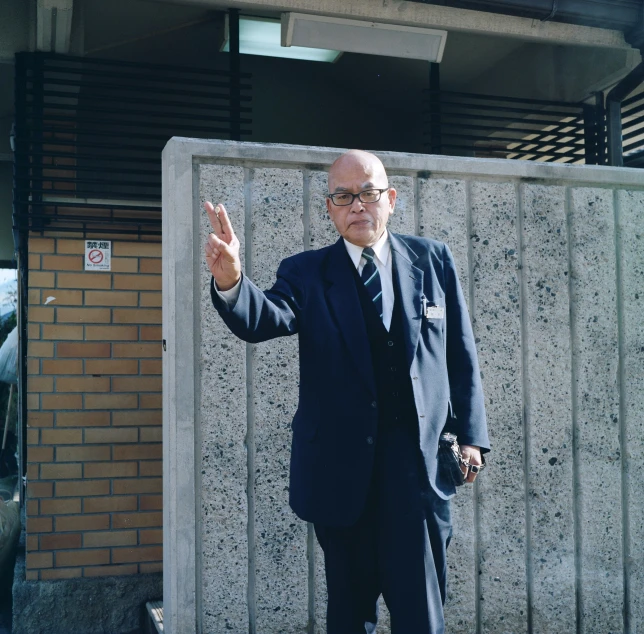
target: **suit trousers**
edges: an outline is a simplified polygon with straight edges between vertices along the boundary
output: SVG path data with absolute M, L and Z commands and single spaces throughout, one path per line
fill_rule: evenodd
M 382 595 L 391 615 L 391 634 L 444 634 L 443 608 L 446 592 L 446 550 L 452 534 L 449 502 L 438 497 L 428 484 L 416 434 L 409 428 L 398 426 L 379 430 L 372 481 L 367 502 L 359 520 L 350 527 L 331 527 L 315 523 L 316 535 L 324 553 L 328 595 L 327 618 L 327 634 L 370 634 L 376 631 L 378 598 Z

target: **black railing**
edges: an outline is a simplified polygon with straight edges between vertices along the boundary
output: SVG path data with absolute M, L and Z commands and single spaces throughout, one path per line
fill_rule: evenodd
M 444 91 L 435 89 L 427 91 L 425 127 L 426 146 L 431 153 L 464 156 L 509 158 L 549 162 L 580 163 L 599 163 L 603 154 L 603 135 L 598 133 L 598 121 L 603 122 L 603 115 L 592 105 Z
M 644 167 L 644 91 L 623 101 L 621 110 L 622 120 L 622 139 L 624 158 L 624 165 L 628 167 Z
M 161 151 L 171 136 L 234 139 L 250 134 L 251 115 L 250 75 L 240 73 L 237 57 L 231 53 L 229 70 L 200 69 L 66 56 L 44 53 L 21 53 L 16 56 L 16 109 L 14 180 L 14 226 L 19 232 L 50 230 L 66 232 L 161 235 Z

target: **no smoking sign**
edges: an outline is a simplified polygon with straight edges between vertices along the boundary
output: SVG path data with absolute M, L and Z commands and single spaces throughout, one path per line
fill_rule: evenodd
M 85 240 L 85 270 L 100 270 L 107 271 L 111 270 L 111 241 Z

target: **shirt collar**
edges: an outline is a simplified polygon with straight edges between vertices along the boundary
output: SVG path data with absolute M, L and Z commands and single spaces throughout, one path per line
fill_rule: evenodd
M 387 266 L 391 249 L 390 247 L 388 231 L 385 229 L 382 236 L 372 247 L 378 260 L 384 265 Z M 350 257 L 357 270 L 362 256 L 363 247 L 358 246 L 344 239 L 345 246 Z

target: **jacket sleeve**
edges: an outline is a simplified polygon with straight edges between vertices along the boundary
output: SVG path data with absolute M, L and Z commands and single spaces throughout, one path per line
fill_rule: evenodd
M 446 289 L 446 356 L 452 406 L 454 414 L 459 444 L 478 446 L 485 452 L 489 451 L 490 445 L 488 436 L 482 384 L 473 332 L 464 296 L 458 278 L 453 257 L 448 247 L 444 244 L 443 261 Z
M 268 291 L 262 291 L 245 276 L 242 277 L 237 300 L 229 304 L 219 296 L 214 287 L 214 279 L 211 279 L 211 298 L 214 306 L 233 334 L 245 341 L 255 343 L 279 337 L 295 334 L 298 330 L 298 322 L 304 299 L 301 280 L 296 265 L 287 259 L 279 265 L 275 284 Z

